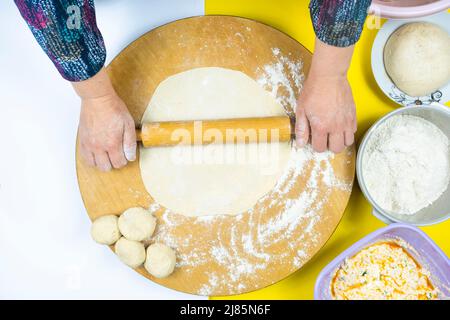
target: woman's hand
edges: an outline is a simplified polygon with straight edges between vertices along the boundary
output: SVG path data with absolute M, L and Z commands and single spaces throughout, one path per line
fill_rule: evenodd
M 331 76 L 317 78 L 309 77 L 305 84 L 301 95 L 298 101 L 296 129 L 297 144 L 302 147 L 308 142 L 311 135 L 311 142 L 315 151 L 322 152 L 328 149 L 333 152 L 338 153 L 342 152 L 346 146 L 351 146 L 354 142 L 354 134 L 356 131 L 356 126 L 355 107 L 350 86 L 346 77 L 335 77 Z
M 136 143 L 135 124 L 125 104 L 116 93 L 112 87 L 106 72 L 102 71 L 94 77 L 81 83 L 73 83 L 75 89 L 82 99 L 79 128 L 79 141 L 80 153 L 88 165 L 96 167 L 102 171 L 108 171 L 114 168 L 123 168 L 128 162 L 136 160 Z
M 86 161 L 88 165 L 94 166 L 103 171 L 109 171 L 113 167 L 117 169 L 124 167 L 128 161 L 134 161 L 136 158 L 136 145 L 135 124 L 124 103 L 117 95 L 83 99 L 81 108 L 79 128 L 80 153 Z
M 298 101 L 296 116 L 296 135 L 297 145 L 301 147 L 307 144 L 310 140 L 315 151 L 322 152 L 328 149 L 336 153 L 342 152 L 346 146 L 354 144 L 354 134 L 357 128 L 354 102 L 351 89 L 347 79 L 347 73 L 354 47 L 346 48 L 340 48 L 328 46 L 316 39 L 316 48 L 310 72 Z

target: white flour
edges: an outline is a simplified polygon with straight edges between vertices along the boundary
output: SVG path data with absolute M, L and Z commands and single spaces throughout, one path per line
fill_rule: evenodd
M 369 192 L 375 201 L 385 210 L 399 214 L 412 215 L 437 200 L 447 188 L 450 179 L 449 144 L 448 138 L 440 129 L 430 122 L 415 116 L 401 115 L 392 117 L 383 123 L 374 133 L 368 143 L 363 160 L 363 176 Z
M 303 61 L 294 61 L 290 59 L 290 57 L 282 54 L 279 48 L 272 48 L 272 52 L 277 61 L 273 64 L 268 64 L 263 67 L 262 74 L 257 80 L 260 85 L 271 92 L 272 96 L 276 97 L 279 103 L 283 106 L 290 117 L 295 115 L 294 107 L 296 107 L 298 95 L 295 93 L 302 89 L 302 84 L 304 79 L 303 68 Z
M 174 213 L 167 209 L 155 204 L 149 209 L 155 213 L 163 211 L 161 218 L 164 223 L 159 225 L 154 241 L 163 243 L 177 250 L 177 267 L 182 267 L 187 271 L 215 264 L 219 266 L 207 272 L 207 283 L 203 283 L 197 293 L 201 295 L 210 295 L 220 288 L 222 293 L 224 289 L 231 293 L 246 289 L 241 279 L 252 279 L 256 282 L 260 281 L 258 270 L 276 269 L 279 265 L 289 264 L 293 272 L 303 265 L 319 245 L 320 233 L 317 229 L 317 224 L 326 214 L 323 208 L 329 200 L 334 189 L 349 191 L 352 183 L 342 181 L 336 177 L 331 163 L 334 157 L 334 153 L 328 152 L 317 154 L 308 146 L 302 149 L 293 149 L 289 163 L 284 173 L 273 190 L 267 195 L 259 200 L 258 203 L 265 203 L 268 199 L 272 199 L 270 205 L 257 211 L 249 210 L 233 218 L 231 225 L 228 216 L 207 216 L 195 218 L 195 224 L 204 231 L 199 234 L 186 234 L 181 238 L 175 235 L 175 230 L 186 222 L 188 218 Z M 285 196 L 295 188 L 294 182 L 299 180 L 299 175 L 307 179 L 306 184 L 295 198 L 291 198 L 286 201 Z M 287 242 L 290 244 L 284 251 L 274 250 L 278 244 Z M 219 226 L 212 242 L 208 231 L 214 226 Z M 280 210 L 278 215 L 268 218 L 268 211 L 273 208 Z M 243 219 L 250 227 L 244 232 L 240 227 Z M 320 185 L 330 187 L 323 193 L 319 192 Z M 227 228 L 221 228 L 222 223 L 227 221 Z M 208 240 L 208 251 L 203 245 Z M 212 271 L 225 268 L 226 272 Z M 305 174 L 305 170 L 311 170 L 310 174 Z

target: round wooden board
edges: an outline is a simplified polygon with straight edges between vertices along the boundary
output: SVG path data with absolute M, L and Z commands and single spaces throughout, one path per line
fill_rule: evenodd
M 138 160 L 125 168 L 107 173 L 102 173 L 85 165 L 77 151 L 77 173 L 81 194 L 89 216 L 93 220 L 102 215 L 113 214 L 119 215 L 128 208 L 138 206 L 149 208 L 159 220 L 154 241 L 166 243 L 177 251 L 178 265 L 173 275 L 164 279 L 157 279 L 149 275 L 144 268 L 137 268 L 138 272 L 153 281 L 170 288 L 192 294 L 207 295 L 226 295 L 239 294 L 259 289 L 279 281 L 297 270 L 315 255 L 329 238 L 339 223 L 349 198 L 354 177 L 355 151 L 352 147 L 344 153 L 330 157 L 312 155 L 305 163 L 301 172 L 290 172 L 286 181 L 261 199 L 252 209 L 237 216 L 220 216 L 212 218 L 198 218 L 186 217 L 173 213 L 157 204 L 147 192 L 142 181 Z M 225 16 L 206 16 L 180 20 L 155 29 L 144 35 L 130 45 L 117 56 L 107 69 L 115 88 L 128 107 L 136 123 L 139 123 L 154 91 L 163 80 L 172 75 L 198 67 L 222 67 L 243 72 L 255 80 L 269 75 L 271 68 L 281 67 L 287 73 L 291 91 L 287 87 L 276 92 L 286 109 L 292 114 L 289 95 L 297 97 L 301 88 L 301 83 L 296 83 L 291 72 L 299 72 L 291 62 L 300 62 L 305 76 L 310 68 L 311 55 L 305 48 L 288 36 L 266 25 L 247 19 Z M 265 82 L 267 89 L 271 90 L 270 83 Z

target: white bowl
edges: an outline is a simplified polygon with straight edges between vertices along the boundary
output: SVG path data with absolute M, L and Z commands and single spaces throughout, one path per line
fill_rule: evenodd
M 419 19 L 411 19 L 406 21 L 394 20 L 387 21 L 378 32 L 372 47 L 371 58 L 371 65 L 373 74 L 378 85 L 385 95 L 398 104 L 405 106 L 420 105 L 428 105 L 434 102 L 436 102 L 444 104 L 450 101 L 450 82 L 429 95 L 420 97 L 412 97 L 401 91 L 392 81 L 385 70 L 384 61 L 384 48 L 389 38 L 393 32 L 406 23 L 424 21 L 433 23 L 441 27 L 450 34 L 450 13 L 444 12 L 439 14 Z

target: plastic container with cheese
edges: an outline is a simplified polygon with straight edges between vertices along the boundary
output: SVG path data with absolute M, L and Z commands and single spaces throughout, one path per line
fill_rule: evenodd
M 396 223 L 376 231 L 357 242 L 342 253 L 323 269 L 316 282 L 314 295 L 316 300 L 332 300 L 331 283 L 334 276 L 345 260 L 355 256 L 357 253 L 373 244 L 385 241 L 401 241 L 407 243 L 411 249 L 405 248 L 412 257 L 424 268 L 429 271 L 432 284 L 437 288 L 440 293 L 440 298 L 450 298 L 450 261 L 443 251 L 424 233 L 419 229 L 410 225 Z

